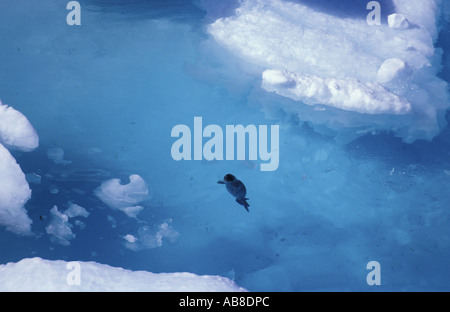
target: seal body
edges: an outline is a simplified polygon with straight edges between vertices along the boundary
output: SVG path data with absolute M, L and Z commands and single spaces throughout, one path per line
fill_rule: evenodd
M 246 198 L 246 188 L 244 184 L 239 180 L 235 178 L 235 176 L 231 174 L 226 174 L 223 181 L 218 181 L 218 183 L 223 184 L 225 184 L 227 189 L 230 194 L 236 198 L 236 202 L 240 203 L 249 213 L 249 208 L 248 210 L 249 205 L 247 202 L 248 198 Z

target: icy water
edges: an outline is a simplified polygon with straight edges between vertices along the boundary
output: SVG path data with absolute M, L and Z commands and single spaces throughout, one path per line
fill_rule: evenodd
M 40 147 L 29 153 L 11 151 L 26 175 L 33 195 L 25 206 L 32 221 L 32 236 L 22 236 L 0 229 L 0 264 L 36 256 L 48 259 L 92 261 L 130 269 L 154 272 L 184 272 L 226 276 L 250 291 L 311 291 L 320 290 L 379 291 L 392 290 L 421 291 L 450 290 L 450 192 L 450 129 L 446 126 L 430 141 L 420 139 L 408 144 L 390 131 L 372 131 L 346 142 L 334 139 L 335 129 L 328 135 L 281 107 L 269 110 L 278 100 L 277 96 L 261 89 L 261 75 L 253 75 L 255 63 L 242 70 L 242 60 L 216 45 L 207 30 L 208 25 L 221 17 L 233 15 L 238 2 L 192 1 L 119 1 L 81 0 L 82 26 L 67 26 L 65 2 L 48 1 L 0 1 L 0 99 L 26 115 L 39 135 Z M 177 138 L 170 137 L 173 126 L 185 124 L 193 131 L 195 116 L 202 117 L 203 127 L 213 124 L 225 129 L 227 125 L 279 125 L 279 168 L 274 171 L 260 171 L 261 160 L 189 160 L 174 161 L 170 149 Z M 132 174 L 140 175 L 148 184 L 151 196 L 140 204 L 144 208 L 135 218 L 108 206 L 94 194 L 104 180 L 119 178 L 124 185 Z M 56 205 L 59 211 L 65 211 L 73 203 L 89 211 L 89 217 L 74 217 L 69 220 L 75 235 L 64 244 L 47 230 L 54 217 L 50 211 Z M 338 18 L 365 19 L 367 1 L 347 1 L 341 6 L 302 1 Z M 230 172 L 246 184 L 251 213 L 246 212 L 217 181 Z M 443 65 L 438 76 L 448 82 L 448 27 L 441 30 L 436 46 L 443 47 Z M 381 264 L 381 286 L 369 286 L 366 280 L 370 260 Z M 65 162 L 56 163 L 47 156 L 51 148 L 63 149 Z M 395 11 L 392 2 L 380 1 L 385 15 Z M 42 178 L 33 182 L 32 173 Z

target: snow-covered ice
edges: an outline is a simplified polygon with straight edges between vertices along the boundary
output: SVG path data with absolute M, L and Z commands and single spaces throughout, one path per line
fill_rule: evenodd
M 0 225 L 6 226 L 7 229 L 18 234 L 27 234 L 31 232 L 31 219 L 28 217 L 26 209 L 24 207 L 25 203 L 31 198 L 31 191 L 25 178 L 25 176 L 17 162 L 11 155 L 8 150 L 0 144 Z
M 411 109 L 411 105 L 407 100 L 396 95 L 388 91 L 381 85 L 374 83 L 362 83 L 354 79 L 345 79 L 323 78 L 316 76 L 309 76 L 278 70 L 265 70 L 262 75 L 262 86 L 265 90 L 275 92 L 278 94 L 309 105 L 321 104 L 365 114 L 403 114 L 408 113 Z
M 383 84 L 388 83 L 396 79 L 407 79 L 407 67 L 406 63 L 402 60 L 398 58 L 391 58 L 384 61 L 378 70 L 377 75 L 377 82 Z
M 364 19 L 343 18 L 315 10 L 299 2 L 276 0 L 242 1 L 233 15 L 218 19 L 209 25 L 208 31 L 219 44 L 241 59 L 245 65 L 240 66 L 249 74 L 262 77 L 262 88 L 295 101 L 287 101 L 280 98 L 276 99 L 279 108 L 305 122 L 311 123 L 316 131 L 328 134 L 332 131 L 337 132 L 344 143 L 356 138 L 361 130 L 369 128 L 393 132 L 408 143 L 418 139 L 432 140 L 445 125 L 444 114 L 450 104 L 446 83 L 436 76 L 440 67 L 440 52 L 434 48 L 433 43 L 437 38 L 436 22 L 439 11 L 434 1 L 393 1 L 399 14 L 390 16 L 389 23 L 396 30 L 391 30 L 386 22 L 378 26 L 368 25 Z M 406 79 L 399 79 L 393 84 L 387 85 L 405 66 L 410 70 Z M 311 113 L 316 108 L 309 108 L 304 105 L 323 105 L 319 113 Z M 326 108 L 326 106 L 359 113 L 357 117 L 347 112 Z M 416 27 L 405 27 L 406 21 L 402 16 L 407 18 Z M 261 102 L 269 110 L 274 110 L 274 104 Z M 385 115 L 396 115 L 387 119 Z
M 30 151 L 36 148 L 39 144 L 39 139 L 35 130 L 26 117 L 21 113 L 10 106 L 4 105 L 0 102 L 0 225 L 6 226 L 7 230 L 20 234 L 30 234 L 32 221 L 28 216 L 24 205 L 31 197 L 31 192 L 25 175 L 16 161 L 10 153 L 5 147 L 16 149 L 23 151 Z
M 40 292 L 44 291 L 61 292 L 105 292 L 110 291 L 114 292 L 123 291 L 127 292 L 131 291 L 176 292 L 182 291 L 195 292 L 241 292 L 246 290 L 227 278 L 216 276 L 201 276 L 190 273 L 153 273 L 145 271 L 133 271 L 94 262 L 76 262 L 77 265 L 70 265 L 74 262 L 58 260 L 47 260 L 36 257 L 24 259 L 16 263 L 9 263 L 0 265 L 0 290 L 5 292 L 22 291 Z M 74 275 L 79 273 L 79 277 Z
M 2 144 L 9 148 L 18 149 L 24 151 L 30 151 L 39 146 L 39 139 L 35 130 L 26 117 L 21 113 L 10 106 L 3 104 L 0 100 L 0 144 Z

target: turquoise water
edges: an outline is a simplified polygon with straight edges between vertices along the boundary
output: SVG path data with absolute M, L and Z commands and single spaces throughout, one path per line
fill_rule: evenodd
M 294 291 L 339 290 L 361 291 L 394 290 L 420 291 L 449 290 L 450 236 L 449 223 L 450 151 L 449 128 L 445 127 L 431 142 L 419 140 L 409 145 L 387 132 L 364 135 L 349 143 L 338 143 L 331 137 L 316 133 L 310 125 L 281 110 L 268 118 L 261 106 L 262 101 L 275 101 L 274 96 L 259 89 L 259 79 L 240 69 L 238 60 L 223 61 L 233 57 L 211 45 L 205 28 L 214 19 L 233 14 L 236 3 L 181 1 L 82 1 L 82 26 L 67 26 L 65 18 L 68 11 L 55 1 L 48 0 L 38 4 L 30 1 L 0 2 L 2 48 L 0 52 L 0 98 L 27 116 L 39 135 L 41 146 L 31 153 L 12 152 L 24 172 L 41 175 L 41 183 L 30 183 L 32 198 L 25 206 L 32 221 L 32 236 L 19 236 L 0 228 L 0 264 L 35 256 L 50 259 L 93 261 L 134 270 L 157 272 L 188 272 L 226 276 L 251 291 Z M 169 133 L 176 124 L 185 124 L 193 129 L 194 116 L 201 116 L 204 124 L 227 125 L 280 125 L 279 170 L 264 172 L 259 170 L 259 161 L 174 161 L 170 153 L 174 140 Z M 118 178 L 126 184 L 130 174 L 139 174 L 149 185 L 152 197 L 142 203 L 144 209 L 135 219 L 107 206 L 93 192 L 107 179 Z M 67 209 L 72 202 L 89 210 L 89 218 L 76 218 L 85 226 L 72 223 L 75 236 L 67 247 L 56 243 L 45 230 L 52 218 L 50 210 L 55 204 L 60 211 Z M 134 250 L 127 248 L 125 235 L 130 234 L 143 240 L 165 222 L 179 235 L 174 240 L 163 237 L 161 246 L 151 248 L 144 245 Z M 245 183 L 250 205 L 249 214 L 216 182 L 230 172 Z M 381 286 L 368 286 L 366 264 L 372 260 L 381 263 Z M 448 81 L 448 27 L 441 30 L 438 43 L 443 49 L 444 65 L 439 76 Z M 47 156 L 47 149 L 61 148 L 70 164 L 54 164 Z M 347 1 L 350 16 L 364 19 L 365 7 L 361 12 L 353 1 Z M 345 6 L 328 6 L 322 1 L 318 4 L 342 17 Z

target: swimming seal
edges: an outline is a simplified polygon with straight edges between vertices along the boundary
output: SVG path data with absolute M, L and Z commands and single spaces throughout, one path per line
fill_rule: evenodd
M 228 192 L 236 198 L 236 202 L 243 206 L 247 211 L 248 212 L 249 212 L 249 208 L 248 210 L 249 205 L 247 202 L 248 198 L 246 198 L 246 188 L 245 186 L 240 180 L 236 179 L 234 175 L 230 174 L 226 174 L 223 181 L 221 180 L 216 183 L 223 184 L 225 184 L 228 191 Z

